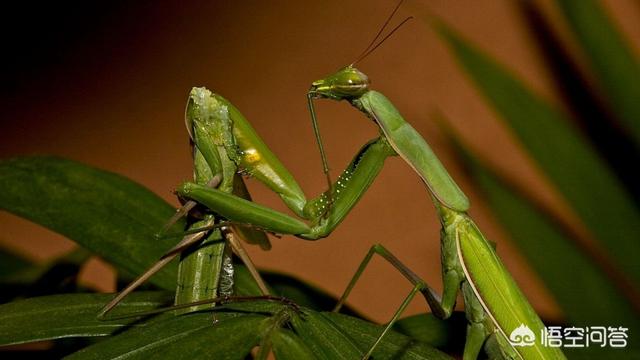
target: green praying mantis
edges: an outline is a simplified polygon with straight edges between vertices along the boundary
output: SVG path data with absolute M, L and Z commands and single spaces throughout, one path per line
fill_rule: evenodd
M 303 239 L 314 240 L 326 237 L 338 226 L 367 190 L 381 170 L 387 157 L 400 156 L 423 181 L 436 208 L 441 223 L 442 275 L 444 287 L 442 297 L 381 245 L 373 245 L 335 308 L 339 310 L 374 254 L 380 255 L 400 271 L 414 286 L 374 345 L 364 357 L 369 357 L 375 347 L 416 294 L 421 293 L 436 316 L 445 319 L 452 314 L 458 292 L 462 292 L 468 324 L 463 359 L 468 360 L 477 358 L 483 346 L 489 357 L 499 359 L 565 359 L 559 348 L 544 347 L 537 338 L 544 330 L 544 325 L 530 305 L 498 257 L 493 246 L 483 235 L 467 213 L 469 202 L 422 136 L 407 122 L 384 95 L 371 89 L 369 78 L 352 64 L 322 79 L 313 82 L 307 96 L 309 109 L 329 188 L 316 198 L 307 199 L 294 178 L 265 144 L 241 113 L 228 100 L 199 87 L 192 91 L 187 112 L 187 125 L 194 144 L 195 182 L 187 182 L 178 187 L 177 194 L 188 201 L 187 210 L 196 202 L 211 210 L 215 215 L 206 215 L 203 220 L 193 225 L 191 232 L 150 271 L 161 266 L 186 247 L 201 240 L 204 228 L 225 228 L 231 226 L 253 230 L 246 238 L 265 245 L 260 231 L 293 235 Z M 335 182 L 331 181 L 313 104 L 316 99 L 344 100 L 361 112 L 378 127 L 380 135 L 363 146 Z M 238 172 L 250 175 L 274 191 L 298 218 L 287 215 L 255 203 L 233 190 L 234 183 L 238 183 Z M 354 64 L 366 56 L 391 35 L 400 25 L 378 43 L 374 44 L 397 9 L 399 4 L 373 41 Z M 126 289 L 104 308 L 103 315 L 128 293 Z M 209 237 L 229 236 L 214 232 Z M 225 220 L 216 224 L 215 216 Z M 144 282 L 144 275 L 134 285 Z M 218 255 L 224 255 L 223 250 L 216 250 Z M 207 288 L 218 287 L 210 283 Z
M 259 245 L 264 249 L 270 249 L 269 240 L 264 232 L 250 227 L 225 226 L 221 225 L 214 214 L 207 212 L 200 220 L 191 224 L 180 242 L 170 250 L 155 264 L 126 287 L 103 308 L 98 317 L 103 317 L 124 298 L 178 255 L 183 253 L 179 268 L 175 304 L 179 305 L 198 302 L 217 297 L 224 297 L 232 295 L 234 269 L 231 257 L 231 252 L 235 253 L 246 265 L 263 295 L 268 295 L 268 289 L 240 242 L 236 239 L 236 234 L 246 242 Z M 194 88 L 190 93 L 185 116 L 186 124 L 193 147 L 194 171 L 194 183 L 214 187 L 220 192 L 233 193 L 245 199 L 251 199 L 238 168 L 239 148 L 236 144 L 236 137 L 232 131 L 233 126 L 227 109 L 209 90 L 202 88 Z M 157 236 L 162 236 L 180 218 L 195 208 L 197 204 L 193 201 L 187 201 L 165 225 Z M 194 311 L 200 308 L 194 306 L 184 311 Z M 199 244 L 198 249 L 192 252 L 194 244 Z

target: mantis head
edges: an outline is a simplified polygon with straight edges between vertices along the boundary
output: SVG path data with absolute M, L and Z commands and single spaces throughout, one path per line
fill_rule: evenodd
M 356 98 L 362 95 L 369 90 L 370 82 L 368 76 L 363 73 L 351 65 L 350 65 L 325 78 L 313 82 L 307 96 L 314 98 L 327 98 L 335 100 L 339 100 Z
M 378 40 L 389 23 L 403 2 L 403 0 L 399 0 L 394 9 L 371 42 L 354 62 L 331 75 L 323 79 L 319 80 L 313 82 L 307 96 L 312 110 L 311 100 L 318 98 L 326 98 L 336 100 L 350 100 L 358 98 L 369 91 L 370 82 L 367 75 L 358 70 L 354 66 L 374 51 L 392 35 L 403 25 L 412 18 L 411 16 L 406 18 L 379 41 Z

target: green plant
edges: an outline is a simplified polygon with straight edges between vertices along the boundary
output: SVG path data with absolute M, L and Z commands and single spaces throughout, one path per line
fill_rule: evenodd
M 290 277 L 274 274 L 266 277 L 276 294 L 288 297 L 297 304 L 286 302 L 253 301 L 228 304 L 217 309 L 214 316 L 208 310 L 177 317 L 170 313 L 118 319 L 118 316 L 171 304 L 177 269 L 175 262 L 149 280 L 155 290 L 135 293 L 114 311 L 115 320 L 97 320 L 97 314 L 113 295 L 86 293 L 86 289 L 76 289 L 75 293 L 23 298 L 30 295 L 30 289 L 42 282 L 48 283 L 53 293 L 72 290 L 73 279 L 86 256 L 85 252 L 54 261 L 52 268 L 70 264 L 76 265 L 61 278 L 50 277 L 51 272 L 4 253 L 2 280 L 5 299 L 13 301 L 0 307 L 0 343 L 5 345 L 57 339 L 110 336 L 108 340 L 95 343 L 74 354 L 72 358 L 106 358 L 118 356 L 129 358 L 146 358 L 161 354 L 170 358 L 219 357 L 244 359 L 255 346 L 269 344 L 280 358 L 350 358 L 367 349 L 381 331 L 381 327 L 355 317 L 322 312 L 332 305 L 325 294 Z M 154 234 L 173 213 L 173 208 L 143 187 L 118 175 L 59 158 L 49 157 L 29 157 L 4 161 L 0 164 L 1 204 L 6 209 L 67 236 L 112 263 L 120 274 L 138 274 L 157 260 L 172 244 L 172 238 L 155 239 Z M 385 339 L 374 355 L 385 358 L 401 354 L 409 358 L 449 358 L 445 354 L 425 343 L 420 343 L 396 332 Z M 248 296 L 261 294 L 244 267 L 238 265 L 236 276 L 236 294 Z M 54 354 L 66 354 L 87 345 L 87 341 L 73 342 L 68 340 L 56 343 Z M 436 330 L 430 336 L 439 346 L 451 340 Z M 48 291 L 37 289 L 42 294 Z

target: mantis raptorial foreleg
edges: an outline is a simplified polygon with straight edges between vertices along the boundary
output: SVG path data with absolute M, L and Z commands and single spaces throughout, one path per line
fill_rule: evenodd
M 368 188 L 380 171 L 386 158 L 395 155 L 392 149 L 384 138 L 378 138 L 366 144 L 356 155 L 350 164 L 332 186 L 331 195 L 326 192 L 314 199 L 307 201 L 304 197 L 302 202 L 297 202 L 302 208 L 291 208 L 295 212 L 299 212 L 305 215 L 304 219 L 310 220 L 309 224 L 290 216 L 260 205 L 223 192 L 200 185 L 191 183 L 185 183 L 176 190 L 179 195 L 196 201 L 210 208 L 227 219 L 233 222 L 250 224 L 266 231 L 281 234 L 290 234 L 304 239 L 315 240 L 327 236 L 344 218 Z M 326 211 L 327 203 L 329 197 L 333 198 L 331 207 Z

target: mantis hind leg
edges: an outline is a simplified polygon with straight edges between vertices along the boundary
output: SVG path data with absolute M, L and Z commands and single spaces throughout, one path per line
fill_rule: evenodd
M 406 308 L 417 293 L 421 293 L 425 298 L 429 306 L 435 315 L 444 319 L 449 317 L 452 313 L 459 286 L 462 281 L 461 275 L 454 270 L 446 270 L 443 275 L 444 285 L 443 294 L 441 298 L 428 284 L 412 271 L 382 245 L 378 244 L 372 246 L 355 273 L 333 311 L 335 312 L 339 311 L 358 280 L 375 254 L 380 256 L 392 265 L 406 278 L 415 286 L 412 289 L 383 330 L 363 359 L 369 358 L 377 345 L 394 324 Z
M 462 290 L 465 303 L 465 311 L 468 322 L 467 331 L 463 356 L 463 360 L 476 360 L 484 345 L 485 351 L 489 359 L 501 360 L 514 359 L 519 359 L 518 355 L 513 349 L 506 338 L 497 332 L 492 322 L 488 318 L 484 309 L 468 283 L 465 281 L 462 285 Z
M 485 343 L 484 348 L 487 355 L 488 359 L 493 360 L 509 360 L 522 359 L 508 342 L 508 340 L 499 334 L 495 333 L 491 333 L 488 337 Z
M 492 329 L 487 329 L 486 315 L 481 303 L 476 297 L 469 283 L 465 281 L 461 287 L 465 304 L 465 309 L 467 320 L 468 320 L 467 331 L 463 356 L 463 360 L 473 360 L 477 359 L 484 343 Z
M 477 359 L 483 344 L 485 343 L 485 339 L 487 338 L 485 326 L 482 322 L 470 322 L 467 326 L 467 330 L 464 351 L 463 356 L 463 360 L 475 360 Z

